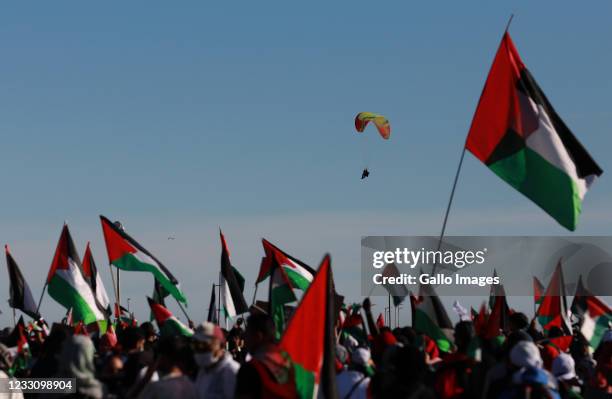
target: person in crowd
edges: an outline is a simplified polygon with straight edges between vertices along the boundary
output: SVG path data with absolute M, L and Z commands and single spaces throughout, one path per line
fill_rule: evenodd
M 159 373 L 160 377 L 158 381 L 147 383 L 138 397 L 145 399 L 168 399 L 172 398 L 191 399 L 199 398 L 195 385 L 188 376 L 188 358 L 192 356 L 189 346 L 182 336 L 169 336 L 161 339 L 157 348 L 157 357 L 154 366 L 149 369 L 154 369 Z M 145 377 L 145 381 L 151 374 L 150 370 Z
M 266 314 L 261 313 L 249 315 L 245 332 L 245 344 L 251 356 L 250 360 L 243 365 L 238 372 L 235 397 L 241 399 L 278 398 L 295 398 L 297 394 L 295 386 L 293 369 L 289 360 L 284 357 L 275 344 L 275 326 L 272 318 Z
M 434 392 L 427 386 L 431 385 L 431 380 L 429 368 L 425 361 L 425 356 L 422 350 L 413 345 L 401 346 L 396 345 L 391 347 L 385 352 L 381 361 L 377 367 L 376 372 L 371 381 L 371 397 L 376 399 L 393 398 L 420 399 L 431 399 L 435 398 Z
M 527 397 L 534 398 L 560 399 L 557 386 L 556 380 L 548 371 L 543 368 L 543 361 L 538 348 L 533 342 L 527 341 L 520 341 L 514 346 L 510 352 L 510 359 L 512 366 L 512 377 L 511 384 L 504 389 L 499 396 L 500 399 L 513 398 L 523 398 Z
M 438 366 L 436 374 L 435 386 L 435 390 L 439 398 L 445 399 L 450 398 L 467 398 L 472 397 L 472 390 L 477 385 L 470 385 L 472 373 L 476 363 L 469 353 L 470 346 L 475 337 L 475 331 L 472 321 L 461 321 L 455 325 L 454 334 L 454 339 L 456 351 L 447 355 Z
M 13 358 L 9 350 L 5 345 L 0 343 L 0 379 L 4 379 L 9 378 L 8 372 L 13 364 Z M 24 397 L 21 391 L 17 391 L 9 393 L 0 392 L 0 399 L 23 399 Z
M 559 388 L 559 392 L 562 398 L 563 399 L 582 399 L 581 392 L 582 389 L 581 384 L 575 372 L 575 361 L 569 354 L 561 353 L 553 360 L 552 373 L 557 380 Z
M 373 363 L 369 349 L 361 347 L 353 351 L 350 358 L 351 360 L 347 368 L 342 370 L 336 377 L 336 381 L 339 398 L 349 399 L 366 399 L 371 377 L 374 375 L 374 370 Z
M 234 397 L 236 382 L 236 377 L 240 366 L 225 349 L 225 337 L 220 327 L 210 322 L 205 322 L 196 327 L 192 342 L 195 362 L 199 369 L 196 380 L 196 388 L 200 398 L 221 399 L 228 399 Z
M 93 343 L 89 337 L 84 335 L 72 335 L 67 338 L 63 345 L 60 359 L 61 359 L 58 376 L 62 378 L 76 378 L 76 397 L 96 399 L 103 397 L 103 387 L 101 383 L 95 376 L 94 358 L 95 350 Z
M 152 349 L 154 345 L 158 338 L 155 328 L 151 322 L 144 322 L 139 326 L 144 336 L 145 341 L 144 346 L 144 350 L 148 350 Z
M 123 351 L 123 386 L 127 392 L 142 376 L 145 369 L 152 364 L 152 356 L 150 352 L 145 352 L 145 338 L 141 329 L 137 327 L 128 327 L 127 329 L 120 331 L 119 338 Z

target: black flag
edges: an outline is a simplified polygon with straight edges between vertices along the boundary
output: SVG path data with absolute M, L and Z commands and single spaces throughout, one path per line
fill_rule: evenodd
M 6 259 L 10 283 L 10 292 L 9 305 L 13 308 L 18 309 L 25 313 L 34 319 L 38 319 L 37 307 L 30 290 L 17 264 L 10 253 L 8 245 L 5 245 Z

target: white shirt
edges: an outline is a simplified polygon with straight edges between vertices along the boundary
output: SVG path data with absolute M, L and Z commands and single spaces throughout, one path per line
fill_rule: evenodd
M 200 398 L 213 399 L 228 399 L 234 397 L 235 391 L 236 378 L 240 365 L 226 352 L 220 360 L 210 369 L 201 368 L 197 376 L 195 384 Z
M 16 392 L 8 393 L 0 393 L 0 399 L 23 399 L 24 397 L 20 390 Z M 0 370 L 0 379 L 8 379 L 9 377 L 4 371 Z

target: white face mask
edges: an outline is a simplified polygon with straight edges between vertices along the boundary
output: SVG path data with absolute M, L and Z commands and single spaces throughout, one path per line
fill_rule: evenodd
M 196 362 L 199 367 L 208 367 L 212 365 L 218 361 L 219 360 L 219 356 L 213 356 L 212 352 L 206 352 L 202 353 L 197 353 L 193 356 Z

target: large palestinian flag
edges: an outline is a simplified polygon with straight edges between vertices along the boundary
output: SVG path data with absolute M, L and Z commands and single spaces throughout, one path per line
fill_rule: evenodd
M 147 272 L 152 273 L 154 277 L 176 300 L 186 304 L 187 302 L 186 297 L 178 287 L 178 281 L 163 264 L 124 231 L 104 216 L 100 216 L 109 259 L 109 263 L 114 264 L 117 268 L 128 271 Z
M 417 332 L 425 335 L 435 341 L 439 349 L 444 352 L 449 352 L 452 348 L 452 344 L 450 339 L 453 328 L 452 324 L 444 307 L 431 285 L 425 284 L 421 284 L 419 288 L 419 297 L 411 296 L 412 318 L 412 326 Z
M 291 284 L 292 288 L 296 288 L 305 291 L 313 278 L 315 271 L 304 263 L 281 250 L 263 238 L 262 242 L 266 256 L 262 260 L 260 270 L 255 284 L 257 284 L 266 279 L 271 273 L 275 266 L 279 266 L 283 268 Z
M 465 147 L 501 178 L 533 201 L 563 226 L 572 231 L 576 228 L 585 194 L 595 179 L 603 173 L 601 169 L 561 119 L 523 63 L 508 33 L 505 33 L 493 63 L 475 113 Z
M 248 311 L 248 306 L 243 296 L 244 284 L 245 281 L 241 274 L 232 266 L 230 259 L 230 253 L 223 233 L 220 230 L 220 236 L 222 248 L 221 259 L 221 275 L 220 279 L 221 291 L 220 290 L 222 304 L 225 315 L 230 318 Z
M 533 277 L 534 301 L 535 305 L 536 306 L 540 305 L 541 302 L 544 294 L 545 288 L 538 278 L 534 276 Z
M 109 316 L 111 315 L 111 303 L 106 290 L 97 269 L 90 247 L 89 241 L 86 246 L 85 254 L 84 255 L 82 265 L 83 274 L 90 285 L 94 293 L 100 309 Z
M 37 307 L 30 289 L 23 276 L 16 262 L 10 253 L 8 245 L 5 245 L 6 260 L 7 264 L 10 285 L 9 290 L 9 306 L 15 309 L 18 309 L 25 313 L 34 319 L 39 319 Z
M 335 382 L 335 366 L 334 312 L 335 308 L 334 297 L 333 280 L 329 255 L 324 258 L 312 283 L 304 295 L 279 343 L 279 348 L 288 355 L 294 366 L 296 386 L 298 397 L 302 399 L 311 399 L 319 397 L 332 398 L 337 397 Z
M 77 322 L 81 321 L 85 324 L 89 324 L 96 321 L 105 319 L 104 314 L 98 308 L 96 299 L 90 285 L 89 285 L 84 276 L 81 267 L 81 263 L 67 225 L 64 225 L 61 234 L 48 275 L 47 280 L 48 294 L 67 309 L 72 309 L 72 316 L 73 322 Z

